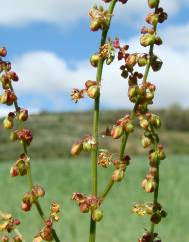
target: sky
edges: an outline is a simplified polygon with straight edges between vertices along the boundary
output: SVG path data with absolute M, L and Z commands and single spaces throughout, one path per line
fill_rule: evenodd
M 82 100 L 77 104 L 72 103 L 70 96 L 71 88 L 82 88 L 86 80 L 95 80 L 96 69 L 90 66 L 89 60 L 90 56 L 98 50 L 101 32 L 91 32 L 89 28 L 89 18 L 88 13 L 90 9 L 95 3 L 105 5 L 101 0 L 26 0 L 7 0 L 1 2 L 0 27 L 0 46 L 6 46 L 8 54 L 6 59 L 11 61 L 13 68 L 17 73 L 21 81 L 14 84 L 20 106 L 27 108 L 32 112 L 47 111 L 75 111 L 89 109 L 93 107 L 93 101 L 87 98 Z M 165 9 L 169 16 L 168 21 L 158 26 L 158 34 L 163 38 L 164 44 L 160 46 L 155 46 L 155 52 L 164 62 L 162 70 L 157 73 L 150 72 L 149 80 L 157 85 L 156 97 L 154 101 L 154 107 L 163 108 L 167 107 L 176 103 L 185 108 L 189 108 L 189 83 L 187 71 L 189 67 L 189 0 L 161 0 L 161 6 Z M 113 39 L 117 35 L 123 43 L 128 43 L 130 47 L 129 52 L 148 52 L 148 48 L 143 48 L 139 45 L 140 31 L 141 27 L 145 24 L 145 16 L 151 11 L 147 6 L 147 0 L 128 0 L 128 3 L 124 5 L 118 2 L 113 16 L 111 29 L 108 36 Z M 116 60 L 112 65 L 104 67 L 104 71 L 102 79 L 102 84 L 101 107 L 105 109 L 116 109 L 132 107 L 127 98 L 127 81 L 121 78 L 119 68 L 120 64 Z M 7 112 L 7 107 L 1 105 L 0 110 L 1 116 Z

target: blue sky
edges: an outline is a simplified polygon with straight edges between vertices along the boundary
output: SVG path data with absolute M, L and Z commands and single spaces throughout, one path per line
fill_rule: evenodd
M 11 60 L 14 68 L 20 77 L 20 82 L 16 84 L 16 89 L 19 96 L 20 104 L 29 108 L 34 111 L 41 110 L 49 110 L 53 111 L 89 109 L 93 103 L 89 100 L 82 100 L 80 104 L 76 105 L 71 103 L 69 95 L 72 87 L 81 87 L 86 80 L 95 78 L 95 70 L 89 64 L 88 60 L 91 54 L 95 52 L 98 48 L 100 33 L 92 33 L 89 29 L 89 19 L 87 15 L 88 11 L 95 1 L 91 0 L 87 1 L 77 0 L 63 1 L 65 0 L 8 0 L 3 2 L 1 8 L 3 13 L 0 17 L 0 40 L 1 46 L 6 46 L 8 50 L 8 54 L 7 59 Z M 153 106 L 160 107 L 165 107 L 177 102 L 184 107 L 189 107 L 189 88 L 188 79 L 184 73 L 189 63 L 189 0 L 174 0 L 172 1 L 162 0 L 162 4 L 169 15 L 169 20 L 160 26 L 159 33 L 164 38 L 164 46 L 156 47 L 156 51 L 165 62 L 162 73 L 155 74 L 151 74 L 150 79 L 158 84 L 157 97 Z M 144 20 L 145 16 L 149 11 L 147 7 L 147 0 L 129 0 L 127 5 L 117 4 L 111 30 L 109 34 L 112 38 L 119 36 L 122 41 L 129 43 L 131 47 L 131 51 L 140 51 L 144 52 L 149 50 L 140 47 L 138 41 L 140 34 L 140 28 L 145 24 Z M 104 84 L 102 88 L 102 107 L 107 108 L 119 108 L 130 107 L 127 97 L 127 83 L 120 76 L 118 62 L 109 67 L 105 66 L 105 72 L 103 78 Z M 102 3 L 102 1 L 98 0 L 95 3 Z

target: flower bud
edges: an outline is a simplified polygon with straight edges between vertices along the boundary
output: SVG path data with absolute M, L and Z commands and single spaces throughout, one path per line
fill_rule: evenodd
M 132 102 L 136 102 L 139 91 L 139 87 L 136 85 L 134 86 L 129 87 L 128 94 L 129 98 L 131 101 Z
M 18 75 L 14 72 L 10 72 L 8 73 L 9 75 L 11 80 L 15 81 L 16 83 L 19 79 Z
M 151 176 L 156 177 L 158 172 L 157 168 L 153 166 L 151 167 L 150 168 L 150 172 L 149 170 L 150 174 L 151 175 L 153 175 Z
M 138 66 L 141 67 L 145 66 L 147 64 L 147 60 L 146 56 L 139 56 L 138 60 L 137 63 L 138 61 Z
M 23 240 L 19 235 L 15 235 L 13 238 L 13 242 L 22 242 Z
M 124 127 L 125 127 L 125 131 L 129 133 L 132 133 L 134 130 L 134 126 L 131 122 L 127 122 L 129 123 L 126 123 Z
M 148 14 L 146 18 L 146 22 L 154 26 L 156 26 L 159 20 L 159 15 L 155 13 L 151 13 L 149 14 Z
M 76 142 L 78 143 L 73 144 L 70 152 L 72 156 L 73 155 L 74 156 L 79 155 L 83 148 L 83 144 L 80 142 Z
M 33 136 L 30 130 L 25 128 L 24 128 L 18 131 L 18 138 L 21 142 L 22 143 L 26 145 L 30 145 L 31 142 L 33 138 Z
M 56 213 L 58 213 L 60 210 L 60 205 L 58 203 L 54 202 L 51 204 L 51 212 Z
M 10 175 L 13 177 L 19 176 L 20 175 L 18 167 L 14 165 L 14 166 L 11 167 L 10 171 Z
M 115 182 L 120 182 L 124 177 L 124 171 L 121 169 L 117 169 L 115 170 L 114 171 L 112 176 L 112 180 Z
M 3 125 L 4 129 L 12 129 L 14 125 L 13 119 L 8 117 L 9 118 L 5 118 L 3 122 Z
M 144 148 L 146 148 L 151 145 L 152 142 L 150 138 L 144 135 L 142 135 L 141 139 L 141 143 Z
M 31 204 L 27 202 L 22 201 L 21 205 L 21 209 L 26 212 L 31 210 L 32 204 Z
M 160 117 L 156 115 L 152 115 L 151 119 L 150 120 L 153 126 L 158 129 L 159 128 L 161 127 L 161 121 Z
M 134 66 L 135 65 L 137 61 L 137 57 L 136 54 L 131 54 L 131 56 L 130 54 L 126 60 L 126 64 L 130 66 Z
M 165 210 L 161 210 L 160 213 L 161 217 L 164 218 L 167 216 L 167 212 Z
M 14 141 L 18 140 L 18 136 L 17 131 L 14 131 L 10 132 L 10 137 L 9 135 L 10 140 L 14 142 Z
M 122 136 L 123 132 L 123 128 L 120 124 L 119 126 L 113 126 L 112 130 L 111 131 L 111 135 L 114 139 L 118 139 Z
M 158 152 L 158 156 L 160 160 L 164 160 L 166 157 L 164 150 L 159 150 Z
M 46 226 L 45 226 L 41 232 L 40 234 L 42 239 L 46 241 L 53 241 L 52 227 Z
M 148 0 L 148 4 L 150 8 L 156 8 L 159 3 L 159 0 Z
M 32 187 L 32 192 L 34 195 L 34 196 L 38 198 L 39 197 L 43 197 L 45 195 L 45 191 L 41 186 L 37 185 L 36 185 Z
M 90 27 L 91 31 L 98 31 L 101 27 L 101 21 L 100 23 L 99 19 L 93 19 L 90 24 Z
M 19 113 L 19 116 L 18 117 L 20 121 L 26 121 L 28 118 L 28 110 L 26 109 L 21 109 Z
M 7 51 L 5 47 L 1 47 L 3 48 L 0 48 L 0 55 L 1 57 L 5 57 L 7 55 Z
M 100 58 L 99 54 L 95 54 L 91 56 L 90 61 L 90 62 L 93 67 L 97 67 L 98 66 L 98 62 Z
M 142 36 L 141 36 L 140 40 L 140 44 L 145 47 L 152 45 L 155 43 L 155 36 L 151 34 L 146 34 Z
M 4 235 L 2 236 L 0 241 L 3 242 L 9 242 L 9 237 L 6 235 Z
M 163 42 L 161 38 L 162 37 L 157 36 L 155 39 L 155 44 L 157 45 L 161 45 Z
M 144 189 L 147 193 L 151 193 L 155 191 L 156 185 L 156 184 L 155 180 L 151 179 L 147 180 L 147 181 L 145 185 Z
M 87 94 L 90 98 L 95 99 L 99 96 L 100 92 L 100 90 L 98 85 L 92 85 L 94 86 L 90 86 L 87 90 Z
M 95 209 L 92 213 L 92 219 L 97 222 L 101 221 L 103 217 L 103 213 L 101 209 Z
M 83 202 L 79 204 L 80 212 L 83 213 L 88 213 L 90 209 L 89 203 L 88 205 L 86 202 Z
M 158 224 L 161 220 L 161 216 L 159 212 L 154 213 L 151 217 L 151 219 L 150 219 L 153 224 Z
M 149 125 L 149 123 L 147 119 L 142 118 L 140 121 L 140 125 L 143 129 L 147 129 Z

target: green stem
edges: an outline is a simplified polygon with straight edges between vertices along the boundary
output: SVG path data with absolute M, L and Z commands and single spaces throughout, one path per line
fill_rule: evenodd
M 97 146 L 92 152 L 92 158 L 91 156 L 92 164 L 92 168 L 91 166 L 92 172 L 91 176 L 92 186 L 92 194 L 96 196 L 98 191 L 97 189 L 98 187 L 97 179 L 98 181 L 97 166 L 98 152 L 99 134 L 99 130 L 98 132 L 99 126 L 99 120 L 100 100 L 100 95 L 95 99 L 94 103 L 93 122 L 93 135 L 96 141 L 97 145 Z M 90 229 L 89 242 L 95 242 L 96 232 L 96 223 L 92 218 L 92 213 L 91 211 L 90 224 Z M 96 79 L 97 83 L 100 84 L 102 77 L 102 73 L 103 69 L 104 61 L 103 59 L 100 59 L 98 63 Z M 102 47 L 106 42 L 107 36 L 110 26 L 112 18 L 111 16 L 108 24 L 108 27 L 102 31 L 101 41 L 100 46 Z M 110 4 L 108 12 L 112 16 L 115 7 L 117 0 L 113 0 Z
M 35 205 L 40 216 L 44 223 L 46 224 L 47 219 L 46 218 L 41 206 L 40 205 L 39 201 L 37 200 L 35 203 Z M 33 183 L 31 170 L 30 163 L 27 171 L 27 172 L 29 187 L 31 191 L 33 187 Z M 14 105 L 17 115 L 19 114 L 20 110 L 17 100 L 15 100 L 14 103 Z M 55 230 L 53 228 L 53 237 L 56 242 L 60 242 L 60 241 L 57 235 Z M 24 143 L 23 146 L 22 144 L 23 148 L 25 154 L 28 155 L 28 152 L 27 147 Z M 20 129 L 22 128 L 22 124 L 17 117 L 18 123 L 18 125 Z M 10 84 L 10 88 L 13 93 L 14 91 L 14 89 L 11 83 Z

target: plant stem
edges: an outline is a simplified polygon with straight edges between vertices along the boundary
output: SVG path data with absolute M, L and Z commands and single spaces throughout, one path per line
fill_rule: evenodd
M 97 189 L 98 187 L 97 179 L 98 181 L 97 170 L 98 148 L 99 138 L 99 131 L 98 133 L 99 127 L 99 120 L 100 100 L 100 95 L 95 99 L 94 103 L 93 122 L 93 135 L 96 141 L 97 145 L 97 146 L 92 152 L 92 158 L 91 156 L 92 164 L 92 172 L 91 176 L 92 184 L 92 194 L 96 196 L 98 191 Z M 102 47 L 106 42 L 108 32 L 110 27 L 112 16 L 117 0 L 113 0 L 110 4 L 109 9 L 108 11 L 111 17 L 110 18 L 108 25 L 108 27 L 102 31 L 101 40 L 100 46 Z M 89 242 L 95 242 L 96 232 L 96 223 L 92 218 L 92 213 L 91 211 L 90 222 L 90 229 Z M 105 61 L 101 58 L 98 63 L 96 78 L 97 84 L 101 85 L 100 84 L 102 78 L 102 74 L 104 62 Z
M 44 223 L 46 224 L 47 219 L 46 218 L 41 206 L 38 200 L 35 203 L 35 205 L 40 216 Z M 32 176 L 30 164 L 29 165 L 27 172 L 29 187 L 31 191 L 33 186 L 33 181 Z M 19 114 L 20 110 L 17 100 L 14 101 L 14 106 L 17 114 Z M 60 242 L 60 241 L 57 235 L 55 230 L 53 228 L 53 237 L 56 242 Z M 24 144 L 22 144 L 23 148 L 25 154 L 28 155 L 28 153 L 27 146 Z M 22 128 L 22 124 L 21 121 L 18 120 L 18 119 L 17 117 L 18 122 L 19 129 L 20 128 Z M 14 89 L 11 83 L 10 84 L 10 88 L 13 93 L 14 91 Z

